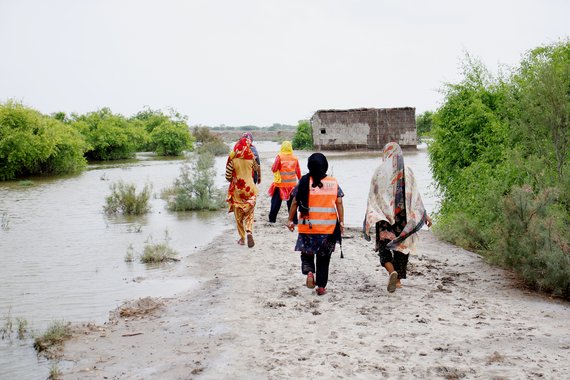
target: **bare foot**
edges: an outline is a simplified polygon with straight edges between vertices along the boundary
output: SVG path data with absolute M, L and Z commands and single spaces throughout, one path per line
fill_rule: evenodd
M 239 239 L 238 241 L 237 239 L 237 244 L 240 245 L 245 245 L 245 243 L 243 239 Z

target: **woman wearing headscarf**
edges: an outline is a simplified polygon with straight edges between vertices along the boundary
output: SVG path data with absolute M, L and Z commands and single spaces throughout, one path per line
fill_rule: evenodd
M 420 195 L 417 189 L 416 182 L 412 170 L 404 164 L 404 158 L 400 146 L 394 142 L 390 142 L 384 147 L 382 161 L 380 165 L 375 171 L 372 177 L 363 229 L 365 239 L 370 240 L 370 231 L 374 226 L 376 233 L 376 244 L 375 248 L 380 258 L 381 265 L 385 267 L 389 274 L 387 289 L 390 293 L 402 286 L 400 280 L 405 279 L 409 254 L 415 254 L 418 232 L 425 223 L 429 227 L 432 223 L 431 219 L 426 212 Z
M 279 211 L 283 200 L 287 201 L 287 209 L 290 210 L 293 199 L 291 194 L 297 183 L 297 180 L 301 178 L 301 173 L 299 163 L 297 158 L 293 153 L 292 145 L 290 141 L 283 141 L 279 152 L 272 166 L 272 171 L 274 174 L 274 180 L 270 187 L 268 192 L 271 197 L 271 206 L 269 216 L 269 223 L 275 223 Z M 297 214 L 292 221 L 297 225 Z
M 242 137 L 235 145 L 228 158 L 226 165 L 226 179 L 230 182 L 226 201 L 229 203 L 229 213 L 233 212 L 235 217 L 237 228 L 240 238 L 237 244 L 244 245 L 247 238 L 247 244 L 250 248 L 254 246 L 253 232 L 254 212 L 258 190 L 253 180 L 253 173 L 259 170 L 259 166 L 255 160 L 254 154 L 251 150 L 251 140 L 246 137 Z
M 252 133 L 248 132 L 246 132 L 242 134 L 241 138 L 248 138 L 251 142 L 250 148 L 253 154 L 254 154 L 254 158 L 256 162 L 258 165 L 258 169 L 253 171 L 253 181 L 256 185 L 261 183 L 261 172 L 260 159 L 259 154 L 256 148 L 253 144 L 254 139 Z
M 291 205 L 288 222 L 288 228 L 293 232 L 295 227 L 294 218 L 298 209 L 300 214 L 297 226 L 299 232 L 295 250 L 301 252 L 301 269 L 306 278 L 306 286 L 310 288 L 317 286 L 316 295 L 325 295 L 328 278 L 330 259 L 336 244 L 344 230 L 344 211 L 342 199 L 344 195 L 335 178 L 327 176 L 328 164 L 326 157 L 320 153 L 313 153 L 308 160 L 309 173 L 302 177 L 293 192 L 294 199 Z

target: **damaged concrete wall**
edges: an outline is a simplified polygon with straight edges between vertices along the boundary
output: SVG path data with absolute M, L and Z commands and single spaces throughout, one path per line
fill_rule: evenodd
M 321 150 L 382 149 L 387 142 L 395 141 L 404 147 L 417 146 L 417 135 L 415 119 L 415 108 L 409 107 L 401 108 L 387 108 L 379 109 L 373 108 L 341 110 L 319 110 L 311 117 L 311 122 L 314 145 L 316 149 Z

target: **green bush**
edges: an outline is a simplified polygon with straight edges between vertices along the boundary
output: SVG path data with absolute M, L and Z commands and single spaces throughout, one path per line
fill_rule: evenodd
M 434 231 L 443 239 L 481 253 L 494 261 L 519 273 L 530 286 L 570 299 L 570 179 L 570 90 L 570 40 L 532 50 L 509 78 L 492 78 L 481 64 L 468 57 L 463 79 L 460 83 L 447 85 L 444 103 L 433 116 L 432 136 L 435 140 L 429 144 L 430 164 L 442 197 L 442 202 Z
M 218 210 L 223 207 L 225 203 L 223 191 L 215 187 L 215 181 L 214 156 L 210 153 L 202 153 L 188 160 L 182 165 L 180 175 L 175 181 L 174 186 L 162 192 L 162 198 L 167 200 L 167 208 L 172 211 L 211 210 Z
M 293 138 L 292 143 L 293 149 L 313 149 L 313 144 L 312 127 L 308 121 L 300 121 L 297 127 L 297 130 Z
M 89 144 L 89 148 L 86 153 L 86 157 L 91 160 L 112 160 L 132 158 L 139 147 L 144 146 L 149 137 L 147 132 L 138 124 L 130 123 L 124 116 L 117 114 L 113 114 L 109 108 L 104 108 L 100 110 L 83 115 L 73 115 L 70 124 L 83 134 Z
M 162 156 L 178 156 L 187 150 L 193 150 L 194 137 L 190 134 L 187 122 L 187 117 L 179 113 L 172 109 L 167 114 L 160 110 L 153 110 L 147 107 L 128 120 L 141 127 L 148 133 L 149 137 L 148 141 L 146 141 L 145 150 L 153 151 Z
M 197 126 L 193 128 L 192 133 L 195 138 L 198 145 L 197 149 L 197 153 L 201 154 L 209 152 L 215 156 L 224 156 L 228 154 L 229 150 L 229 146 L 225 144 L 223 140 L 219 135 L 212 133 L 210 128 Z
M 416 122 L 417 132 L 419 136 L 428 136 L 430 133 L 432 128 L 433 122 L 433 112 L 429 111 L 425 111 L 425 112 L 421 114 L 416 117 Z
M 139 260 L 143 263 L 159 263 L 167 261 L 176 261 L 180 260 L 176 258 L 177 252 L 169 246 L 170 237 L 167 230 L 165 233 L 164 242 L 157 243 L 153 242 L 152 237 L 150 237 L 145 245 L 143 252 Z
M 221 140 L 219 141 L 210 141 L 203 143 L 199 145 L 196 151 L 199 154 L 205 154 L 209 153 L 215 156 L 227 156 L 230 150 L 229 146 Z
M 62 321 L 56 321 L 50 324 L 50 325 L 44 334 L 34 339 L 34 348 L 39 352 L 44 352 L 48 350 L 54 346 L 60 345 L 67 339 L 71 338 L 71 329 L 69 324 Z
M 150 135 L 153 149 L 158 155 L 165 156 L 178 156 L 187 150 L 193 150 L 193 145 L 194 139 L 185 123 L 164 122 L 155 128 Z
M 0 105 L 0 180 L 10 180 L 28 175 L 61 174 L 78 172 L 86 167 L 86 161 L 83 155 L 87 148 L 84 138 L 75 130 L 69 126 L 55 119 L 40 113 L 19 103 L 9 101 Z
M 496 262 L 515 269 L 521 274 L 526 283 L 534 288 L 570 298 L 570 250 L 568 244 L 570 237 L 569 227 L 564 221 L 563 210 L 555 204 L 558 194 L 557 189 L 544 189 L 536 195 L 529 185 L 521 187 L 515 187 L 509 195 L 503 199 L 502 217 L 495 227 L 497 242 L 492 258 Z
M 138 195 L 134 184 L 129 184 L 120 181 L 110 185 L 111 193 L 106 199 L 106 203 L 104 207 L 104 211 L 109 214 L 121 213 L 127 215 L 140 215 L 149 211 L 150 209 L 149 201 L 152 189 L 151 185 L 145 185 L 141 192 Z

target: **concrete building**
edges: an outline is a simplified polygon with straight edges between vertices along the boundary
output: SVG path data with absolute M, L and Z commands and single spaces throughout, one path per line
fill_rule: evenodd
M 417 147 L 417 134 L 415 118 L 415 107 L 403 107 L 401 108 L 370 108 L 339 110 L 319 110 L 312 116 L 310 121 L 312 128 L 314 147 L 318 150 L 343 150 L 362 149 L 381 150 L 387 142 L 395 141 L 403 147 Z

